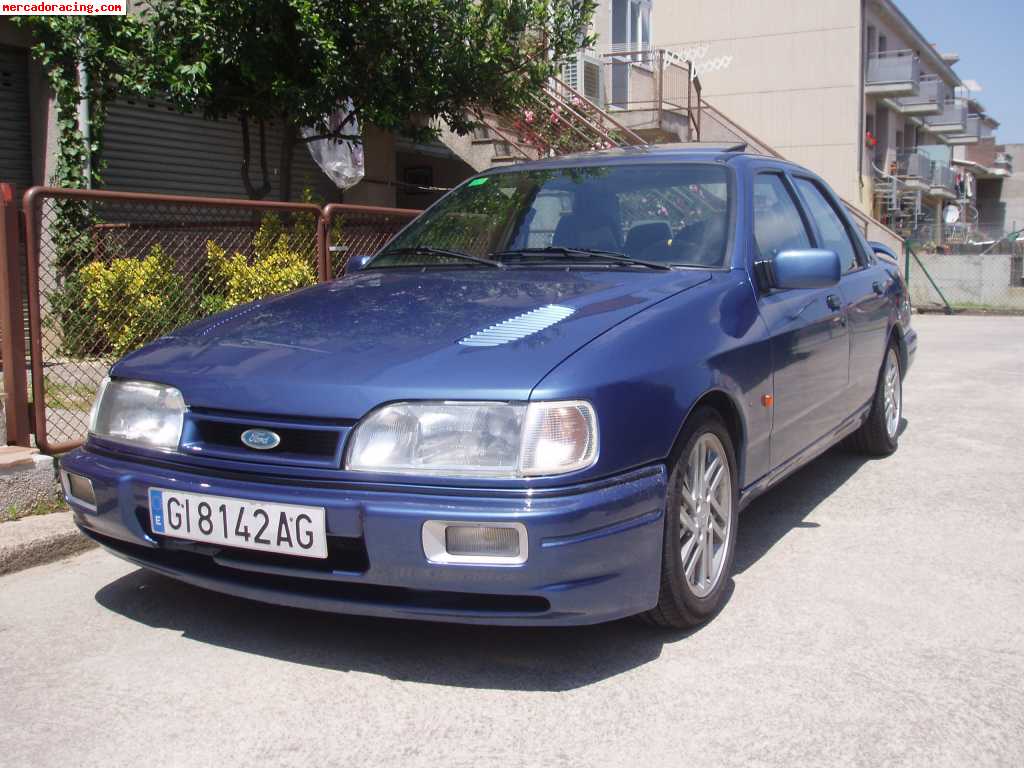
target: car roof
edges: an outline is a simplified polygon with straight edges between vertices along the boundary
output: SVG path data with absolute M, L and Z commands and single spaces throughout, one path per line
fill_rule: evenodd
M 794 166 L 789 162 L 780 158 L 749 152 L 746 143 L 702 143 L 692 142 L 620 147 L 603 150 L 570 154 L 488 169 L 486 174 L 601 165 L 622 165 L 652 163 L 676 163 L 687 162 L 702 163 L 717 162 L 721 163 L 746 162 L 754 160 L 776 162 L 781 165 Z

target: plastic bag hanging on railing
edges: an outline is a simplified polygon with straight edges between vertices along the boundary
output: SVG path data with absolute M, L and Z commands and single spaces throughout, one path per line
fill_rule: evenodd
M 314 126 L 302 126 L 301 132 L 313 159 L 326 175 L 342 190 L 348 189 L 359 183 L 363 179 L 365 171 L 363 143 L 338 137 L 339 135 L 359 137 L 359 127 L 352 102 L 349 98 L 344 104 L 326 118 L 325 123 L 329 135 L 322 137 L 322 131 Z

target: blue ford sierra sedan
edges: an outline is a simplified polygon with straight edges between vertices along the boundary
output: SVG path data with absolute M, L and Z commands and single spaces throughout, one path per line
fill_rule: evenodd
M 659 626 L 688 627 L 707 620 L 722 604 L 731 575 L 740 510 L 760 494 L 841 440 L 878 457 L 895 451 L 901 428 L 902 382 L 917 348 L 906 288 L 890 251 L 866 241 L 828 185 L 803 167 L 730 148 L 664 147 L 603 152 L 520 165 L 478 175 L 445 196 L 372 258 L 354 260 L 343 279 L 253 303 L 187 326 L 118 361 L 97 395 L 86 444 L 61 461 L 65 493 L 81 530 L 113 553 L 146 568 L 195 585 L 261 601 L 354 614 L 497 624 L 585 624 L 640 614 Z

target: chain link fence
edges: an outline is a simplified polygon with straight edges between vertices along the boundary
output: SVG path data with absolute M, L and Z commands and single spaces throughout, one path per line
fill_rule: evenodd
M 923 251 L 911 245 L 911 258 L 909 262 L 909 283 L 912 303 L 921 308 L 948 308 L 955 311 L 1004 312 L 1024 312 L 1024 240 L 1015 233 L 979 242 L 945 245 L 942 251 L 930 250 Z
M 323 218 L 327 235 L 328 273 L 333 279 L 339 277 L 350 259 L 374 254 L 422 211 L 411 209 L 397 209 L 336 204 L 330 204 L 323 209 Z
M 374 253 L 419 212 L 407 210 L 336 205 L 322 209 L 315 205 L 35 188 L 26 194 L 24 206 L 30 366 L 27 374 L 36 443 L 45 452 L 61 452 L 79 443 L 87 430 L 89 412 L 96 389 L 114 360 L 191 322 L 244 303 L 339 277 L 349 257 Z

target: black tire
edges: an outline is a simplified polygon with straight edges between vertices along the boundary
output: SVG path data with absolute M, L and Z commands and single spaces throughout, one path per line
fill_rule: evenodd
M 855 451 L 877 457 L 889 456 L 897 450 L 899 438 L 899 422 L 902 417 L 902 390 L 903 368 L 897 344 L 894 339 L 887 349 L 879 372 L 868 418 L 848 439 L 848 446 Z M 894 355 L 897 367 L 897 380 L 896 385 L 899 389 L 899 413 L 895 430 L 892 434 L 887 427 L 885 404 L 885 381 L 887 365 L 890 355 Z
M 738 520 L 738 484 L 736 456 L 731 437 L 721 417 L 713 409 L 701 407 L 691 415 L 680 437 L 671 467 L 666 507 L 661 569 L 660 595 L 657 605 L 640 617 L 650 623 L 667 628 L 684 629 L 704 623 L 716 613 L 724 601 L 731 578 Z M 684 575 L 681 549 L 682 533 L 680 514 L 685 477 L 690 456 L 698 440 L 708 432 L 716 438 L 724 450 L 729 476 L 729 523 L 724 542 L 723 562 L 713 587 L 707 595 L 697 596 Z

